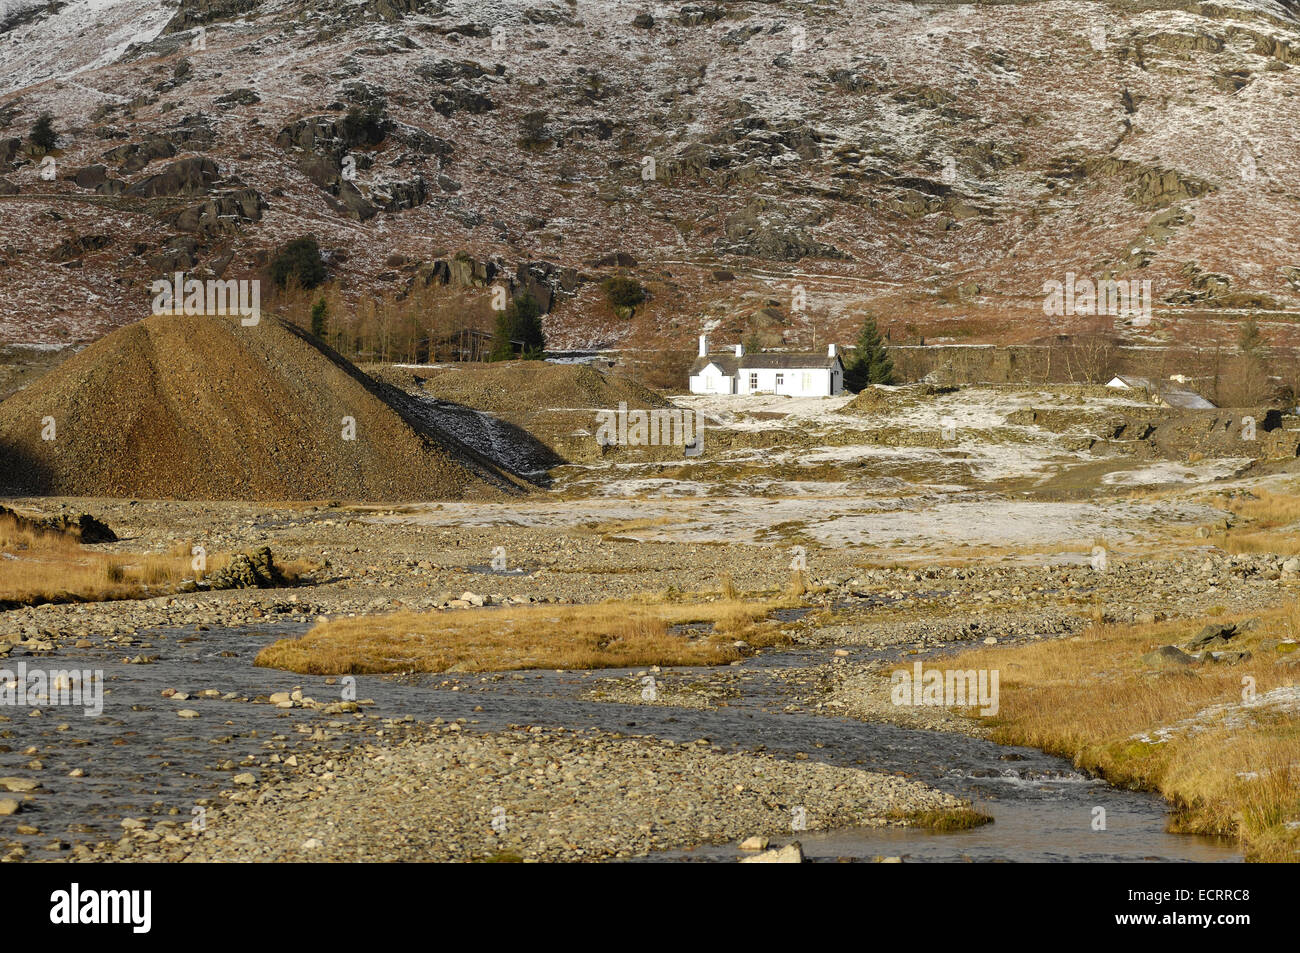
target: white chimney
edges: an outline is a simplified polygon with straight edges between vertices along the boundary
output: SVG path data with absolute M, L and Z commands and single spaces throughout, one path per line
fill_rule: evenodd
M 707 335 L 703 334 L 699 336 L 699 356 L 703 357 L 707 356 L 708 350 L 707 339 Z
M 744 348 L 743 343 L 739 343 L 735 345 L 735 356 L 739 358 L 744 356 Z
M 828 345 L 828 357 L 832 358 L 836 357 L 837 353 L 837 346 L 834 342 Z

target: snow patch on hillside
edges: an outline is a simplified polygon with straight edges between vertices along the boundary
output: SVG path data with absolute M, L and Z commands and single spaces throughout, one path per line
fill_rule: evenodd
M 63 79 L 115 62 L 132 43 L 147 43 L 158 37 L 175 12 L 175 4 L 156 0 L 71 0 L 58 11 L 16 26 L 0 43 L 0 95 L 56 79 Z M 46 5 L 33 0 L 0 0 L 0 24 Z

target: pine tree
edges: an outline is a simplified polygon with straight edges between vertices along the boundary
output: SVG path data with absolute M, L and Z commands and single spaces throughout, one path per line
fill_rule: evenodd
M 530 294 L 525 294 L 512 300 L 505 310 L 498 314 L 489 356 L 490 361 L 512 360 L 517 356 L 530 360 L 539 360 L 543 357 L 545 344 L 539 305 Z M 520 354 L 516 355 L 513 341 L 521 342 Z
M 894 370 L 892 361 L 885 348 L 874 318 L 867 314 L 858 338 L 854 356 L 845 369 L 845 387 L 857 393 L 872 384 L 888 384 L 894 381 Z
M 325 339 L 326 327 L 327 305 L 325 299 L 321 297 L 313 306 L 311 312 L 311 334 L 322 341 Z
M 316 287 L 324 281 L 327 275 L 326 267 L 317 242 L 314 236 L 306 235 L 291 241 L 279 249 L 270 266 L 270 277 L 278 287 L 285 288 L 292 277 L 301 288 L 308 289 Z
M 53 127 L 53 116 L 47 112 L 42 112 L 31 129 L 30 139 L 33 144 L 45 152 L 49 152 L 56 147 L 58 137 Z

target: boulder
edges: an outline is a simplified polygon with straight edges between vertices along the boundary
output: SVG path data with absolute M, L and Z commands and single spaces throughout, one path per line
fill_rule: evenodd
M 176 147 L 170 140 L 160 137 L 153 137 L 141 143 L 131 143 L 116 147 L 103 154 L 103 158 L 109 162 L 120 163 L 120 171 L 128 174 L 143 170 L 148 164 L 156 159 L 171 158 L 176 154 Z
M 50 252 L 50 259 L 55 262 L 65 262 L 80 258 L 86 254 L 103 248 L 111 242 L 110 236 L 101 234 L 81 235 L 66 239 Z
M 211 237 L 237 231 L 241 223 L 261 221 L 262 211 L 270 206 L 256 189 L 248 188 L 216 196 L 200 204 L 186 208 L 170 217 L 171 224 L 180 231 L 192 232 Z
M 205 157 L 191 157 L 171 163 L 162 171 L 128 187 L 125 193 L 139 197 L 150 197 L 201 194 L 207 191 L 219 176 L 219 168 L 214 161 Z
M 89 514 L 84 513 L 74 517 L 65 515 L 45 517 L 27 517 L 5 506 L 0 506 L 0 516 L 6 516 L 17 522 L 20 526 L 73 535 L 83 544 L 90 544 L 117 541 L 118 537 L 106 524 Z
M 1252 618 L 1239 623 L 1219 624 L 1211 624 L 1204 627 L 1185 645 L 1188 651 L 1212 650 L 1225 647 L 1235 637 L 1256 627 L 1259 623 L 1259 618 Z
M 214 590 L 264 588 L 272 588 L 286 584 L 286 580 L 274 564 L 272 552 L 268 547 L 262 547 L 252 553 L 243 553 L 233 556 L 228 565 L 209 576 L 209 587 Z
M 1140 661 L 1143 665 L 1159 668 L 1168 668 L 1189 666 L 1197 660 L 1173 645 L 1166 645 L 1158 648 L 1142 656 Z
M 102 164 L 94 164 L 78 171 L 73 178 L 74 184 L 83 189 L 95 189 L 107 180 L 107 167 Z

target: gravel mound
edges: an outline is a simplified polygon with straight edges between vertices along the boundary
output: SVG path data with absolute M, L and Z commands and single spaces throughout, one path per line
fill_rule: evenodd
M 170 499 L 279 500 L 313 499 L 402 500 L 493 498 L 525 488 L 521 481 L 426 418 L 410 415 L 407 396 L 374 380 L 302 331 L 270 317 L 244 328 L 237 317 L 159 315 L 134 323 L 100 340 L 0 405 L 0 486 L 13 493 Z
M 838 414 L 866 416 L 892 412 L 916 404 L 919 398 L 925 398 L 956 392 L 959 388 L 952 386 L 944 386 L 926 383 L 907 385 L 894 389 L 886 389 L 874 386 L 867 386 L 849 402 L 839 409 Z
M 630 410 L 672 407 L 671 403 L 658 393 L 629 378 L 583 365 L 561 365 L 532 360 L 424 368 L 368 367 L 368 372 L 427 402 L 437 402 L 448 416 L 467 409 L 478 415 L 487 415 L 505 425 L 514 436 L 513 449 L 526 451 L 512 454 L 501 451 L 499 435 L 466 420 L 457 432 L 464 441 L 483 450 L 521 474 L 543 470 L 567 461 L 579 462 L 601 457 L 600 450 L 593 437 L 597 411 L 618 411 L 622 403 Z M 680 458 L 681 448 L 672 448 L 671 453 Z
M 631 408 L 667 407 L 670 403 L 659 394 L 626 377 L 601 371 L 589 366 L 553 364 L 540 361 L 514 361 L 454 367 L 439 367 L 416 371 L 394 368 L 393 373 L 408 376 L 427 395 L 512 419 L 542 409 L 571 410 L 617 410 L 621 401 Z

